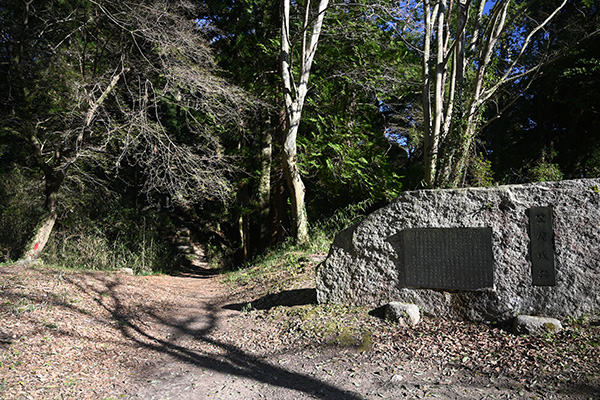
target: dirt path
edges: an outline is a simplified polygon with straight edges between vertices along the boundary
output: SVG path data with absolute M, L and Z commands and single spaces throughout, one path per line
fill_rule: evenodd
M 256 300 L 258 290 L 234 291 L 202 264 L 196 264 L 182 276 L 133 276 L 122 273 L 60 271 L 44 267 L 0 266 L 0 399 L 283 399 L 394 399 L 434 397 L 448 399 L 571 399 L 600 398 L 597 349 L 600 330 L 597 325 L 589 325 L 590 331 L 571 331 L 557 338 L 518 338 L 500 330 L 480 325 L 430 319 L 413 329 L 398 327 L 369 316 L 365 311 L 311 305 L 306 296 L 315 293 L 309 286 L 283 289 L 276 295 L 254 302 L 255 307 L 264 310 L 240 311 L 248 301 Z M 309 268 L 305 276 L 314 276 Z
M 434 358 L 411 357 L 388 346 L 372 347 L 366 350 L 354 345 L 341 346 L 339 341 L 326 346 L 321 342 L 312 344 L 293 330 L 285 333 L 273 329 L 273 321 L 261 314 L 253 314 L 230 310 L 242 304 L 233 304 L 228 290 L 214 276 L 198 278 L 165 278 L 161 286 L 187 300 L 185 305 L 173 310 L 172 317 L 161 322 L 169 338 L 154 349 L 162 355 L 162 362 L 153 365 L 135 389 L 132 398 L 155 399 L 348 399 L 404 399 L 437 398 L 452 399 L 571 398 L 600 398 L 595 388 L 584 385 L 562 389 L 542 380 L 531 385 L 526 380 L 511 379 L 501 375 L 485 374 L 456 363 L 448 363 L 445 357 Z M 294 308 L 294 301 L 289 302 L 289 308 Z M 292 341 L 286 341 L 284 336 L 290 336 Z
M 326 355 L 317 350 L 293 351 L 279 347 L 276 338 L 263 336 L 265 329 L 239 311 L 229 309 L 228 289 L 218 282 L 215 276 L 200 275 L 193 277 L 180 278 L 164 277 L 155 283 L 172 293 L 177 293 L 181 304 L 169 310 L 169 316 L 155 316 L 156 327 L 164 333 L 165 339 L 154 338 L 154 343 L 151 348 L 160 358 L 143 371 L 141 378 L 130 392 L 132 398 L 155 399 L 262 399 L 298 399 L 311 398 L 334 399 L 360 399 L 365 398 L 359 394 L 361 385 L 370 386 L 354 372 L 352 357 L 346 354 Z M 333 364 L 338 370 L 345 369 L 352 378 L 331 373 Z
M 268 337 L 268 326 L 260 326 L 242 313 L 228 309 L 227 289 L 213 277 L 187 278 L 162 277 L 156 284 L 172 293 L 176 293 L 184 304 L 170 310 L 170 316 L 155 317 L 156 327 L 166 335 L 164 340 L 153 338 L 155 342 L 151 347 L 160 359 L 154 362 L 141 374 L 141 378 L 130 392 L 132 398 L 155 399 L 332 399 L 413 398 L 438 397 L 459 399 L 503 395 L 502 399 L 518 396 L 519 389 L 500 386 L 491 388 L 491 383 L 463 371 L 459 374 L 451 368 L 442 369 L 421 363 L 408 361 L 397 371 L 390 371 L 392 354 L 376 357 L 351 349 L 329 348 L 310 348 L 300 349 L 283 345 L 276 337 Z

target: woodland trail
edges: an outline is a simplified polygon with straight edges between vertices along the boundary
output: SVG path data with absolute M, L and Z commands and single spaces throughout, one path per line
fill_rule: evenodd
M 162 360 L 146 370 L 147 375 L 130 390 L 130 398 L 157 399 L 261 399 L 363 399 L 355 390 L 360 385 L 354 382 L 354 391 L 343 388 L 343 384 L 321 379 L 317 377 L 318 364 L 328 364 L 330 360 L 322 360 L 319 354 L 304 354 L 279 352 L 276 341 L 269 344 L 276 345 L 265 352 L 263 346 L 252 346 L 260 342 L 264 346 L 274 338 L 255 336 L 263 330 L 239 312 L 228 307 L 228 288 L 224 286 L 203 262 L 196 262 L 185 272 L 183 277 L 160 277 L 160 287 L 176 295 L 183 303 L 170 310 L 170 317 L 155 317 L 156 325 L 166 339 L 153 338 L 155 342 L 150 348 Z
M 314 304 L 314 270 L 318 257 L 265 283 L 226 285 L 222 277 L 199 259 L 176 276 L 135 276 L 124 273 L 93 271 L 65 271 L 43 266 L 0 266 L 0 399 L 241 399 L 417 399 L 433 397 L 448 399 L 599 399 L 600 377 L 596 346 L 600 341 L 600 326 L 594 322 L 570 329 L 554 338 L 517 337 L 501 329 L 486 325 L 427 318 L 415 328 L 403 328 L 369 315 L 368 310 Z
M 274 330 L 269 318 L 255 318 L 240 309 L 244 302 L 231 305 L 230 289 L 219 282 L 216 275 L 210 275 L 205 264 L 195 264 L 196 274 L 188 274 L 186 279 L 166 277 L 163 285 L 181 298 L 186 297 L 195 307 L 183 306 L 174 311 L 173 317 L 160 323 L 168 332 L 168 339 L 155 348 L 163 357 L 164 362 L 155 364 L 144 382 L 136 388 L 133 398 L 154 399 L 346 399 L 350 400 L 371 399 L 416 399 L 432 397 L 448 399 L 587 398 L 595 389 L 583 385 L 578 390 L 563 393 L 534 390 L 518 380 L 491 376 L 453 364 L 443 364 L 441 360 L 407 356 L 390 348 L 378 351 L 340 343 L 341 331 L 333 346 L 307 343 L 293 328 L 284 333 Z M 285 308 L 301 307 L 293 304 L 304 304 L 304 300 L 285 299 L 286 295 L 313 289 L 291 290 L 275 296 L 275 304 L 268 304 L 265 309 L 277 304 L 286 304 Z M 290 341 L 281 340 L 281 335 L 293 337 Z M 419 347 L 428 346 L 425 340 Z M 286 318 L 285 310 L 281 317 Z

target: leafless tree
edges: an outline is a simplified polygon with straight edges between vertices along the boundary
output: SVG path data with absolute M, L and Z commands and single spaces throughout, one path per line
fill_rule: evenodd
M 99 181 L 92 171 L 99 169 L 110 175 L 118 174 L 124 162 L 141 170 L 144 176 L 142 189 L 150 199 L 152 192 L 169 195 L 175 204 L 187 204 L 205 199 L 228 200 L 232 191 L 227 178 L 234 167 L 221 148 L 218 132 L 239 127 L 245 115 L 253 106 L 253 101 L 243 92 L 217 76 L 214 62 L 200 25 L 194 21 L 194 4 L 184 1 L 149 0 L 140 2 L 126 1 L 89 0 L 85 2 L 48 3 L 27 1 L 15 14 L 25 16 L 16 25 L 21 31 L 7 47 L 15 55 L 10 58 L 11 69 L 20 79 L 13 89 L 19 93 L 20 111 L 6 114 L 2 125 L 11 127 L 13 133 L 30 143 L 34 159 L 44 174 L 47 214 L 24 257 L 32 259 L 39 257 L 57 219 L 57 194 L 66 184 L 88 180 Z M 185 132 L 183 140 L 167 128 L 163 108 L 177 109 L 177 122 Z M 26 44 L 37 50 L 16 54 Z M 36 73 L 26 72 L 36 67 Z

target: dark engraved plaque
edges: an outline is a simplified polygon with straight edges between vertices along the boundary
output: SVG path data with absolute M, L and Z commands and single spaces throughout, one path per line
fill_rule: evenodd
M 552 207 L 531 207 L 529 210 L 529 224 L 532 280 L 534 286 L 555 286 L 554 245 L 553 247 Z
M 405 282 L 406 287 L 456 290 L 475 290 L 492 287 L 493 279 L 492 229 L 488 228 L 424 228 L 408 229 L 403 231 Z

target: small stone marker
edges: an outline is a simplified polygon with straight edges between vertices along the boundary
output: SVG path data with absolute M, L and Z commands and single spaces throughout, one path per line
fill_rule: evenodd
M 556 286 L 555 275 L 554 254 L 552 216 L 552 207 L 531 207 L 529 210 L 529 226 L 530 240 L 531 262 L 532 282 L 534 286 Z
M 419 308 L 415 304 L 411 304 L 399 302 L 390 302 L 385 309 L 385 319 L 390 321 L 399 323 L 401 325 L 415 326 L 419 323 L 420 319 L 420 312 Z
M 493 269 L 492 230 L 488 227 L 483 228 L 422 228 L 406 229 L 403 233 L 405 285 L 408 287 L 456 290 L 476 290 L 493 287 Z
M 120 268 L 120 272 L 130 275 L 135 275 L 134 272 L 135 271 L 131 268 L 122 267 L 124 268 Z
M 558 319 L 546 317 L 520 315 L 514 320 L 513 331 L 514 334 L 520 334 L 541 335 L 547 333 L 559 333 L 563 328 L 561 323 Z

